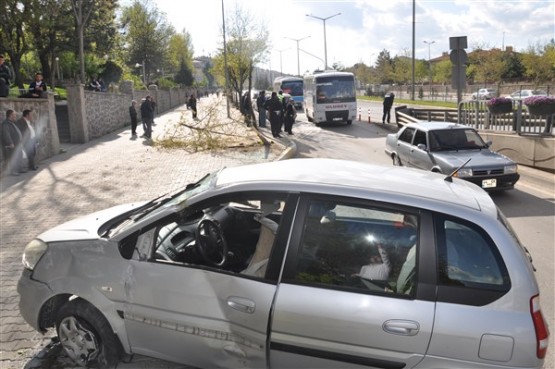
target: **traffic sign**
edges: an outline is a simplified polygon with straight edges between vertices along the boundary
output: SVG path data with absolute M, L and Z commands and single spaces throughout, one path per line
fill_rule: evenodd
M 450 52 L 450 58 L 451 62 L 455 65 L 464 65 L 468 62 L 468 57 L 466 51 L 462 49 L 455 49 Z

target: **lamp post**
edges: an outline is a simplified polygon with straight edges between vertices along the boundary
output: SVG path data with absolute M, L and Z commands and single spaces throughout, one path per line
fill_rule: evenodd
M 429 51 L 428 55 L 429 73 L 429 80 L 430 88 L 429 86 L 430 91 L 430 95 L 433 101 L 432 90 L 432 72 L 430 60 L 431 60 L 430 55 L 430 50 L 431 44 L 434 44 L 435 42 L 434 40 L 430 41 L 428 41 L 424 40 L 423 42 L 428 45 L 428 49 Z
M 297 75 L 300 76 L 300 66 L 299 49 L 299 42 L 308 38 L 312 36 L 306 36 L 306 37 L 299 39 L 295 39 L 287 37 L 284 38 L 289 39 L 295 41 L 296 41 L 297 45 L 297 57 L 298 67 L 298 71 Z
M 283 74 L 282 69 L 282 52 L 285 51 L 289 50 L 289 48 L 286 49 L 276 50 L 277 51 L 280 53 L 280 76 L 284 75 Z
M 333 15 L 323 18 L 310 14 L 306 14 L 306 16 L 321 20 L 323 21 L 324 37 L 324 52 L 325 56 L 324 61 L 325 65 L 325 69 L 327 69 L 327 49 L 326 30 L 326 22 L 327 20 L 336 16 L 341 15 L 341 13 L 338 13 Z

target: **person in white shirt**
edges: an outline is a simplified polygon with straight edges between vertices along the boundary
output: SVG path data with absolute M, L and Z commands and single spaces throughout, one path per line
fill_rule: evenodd
M 23 149 L 27 157 L 28 161 L 28 168 L 31 170 L 36 170 L 38 169 L 35 158 L 36 157 L 38 142 L 36 133 L 34 128 L 31 122 L 32 116 L 32 109 L 23 110 L 22 116 L 16 123 L 16 125 L 20 131 L 22 135 L 22 143 Z
M 383 249 L 382 245 L 378 244 L 377 247 L 377 252 L 373 249 L 370 253 L 369 264 L 362 266 L 360 272 L 355 275 L 361 278 L 370 280 L 387 281 L 391 270 L 391 264 L 388 257 L 387 252 Z

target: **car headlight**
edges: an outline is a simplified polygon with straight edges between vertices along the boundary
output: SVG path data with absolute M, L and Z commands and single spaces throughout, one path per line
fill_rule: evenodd
M 511 164 L 513 165 L 508 165 L 504 167 L 504 173 L 507 174 L 513 173 L 517 173 L 518 169 L 518 168 L 517 164 Z
M 473 175 L 473 173 L 472 169 L 468 168 L 460 168 L 455 175 L 457 177 L 469 177 Z
M 22 260 L 23 265 L 25 269 L 33 270 L 40 259 L 46 252 L 49 246 L 44 242 L 38 239 L 34 239 L 28 243 L 25 248 L 23 253 Z

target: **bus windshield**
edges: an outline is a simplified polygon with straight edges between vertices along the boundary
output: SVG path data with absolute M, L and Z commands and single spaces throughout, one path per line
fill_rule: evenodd
M 303 82 L 302 80 L 300 81 L 283 81 L 281 84 L 281 89 L 284 93 L 288 93 L 292 96 L 302 96 L 303 94 Z
M 350 102 L 355 102 L 356 100 L 354 79 L 349 76 L 331 76 L 329 77 L 321 77 L 316 79 L 316 87 L 317 103 L 327 103 Z

